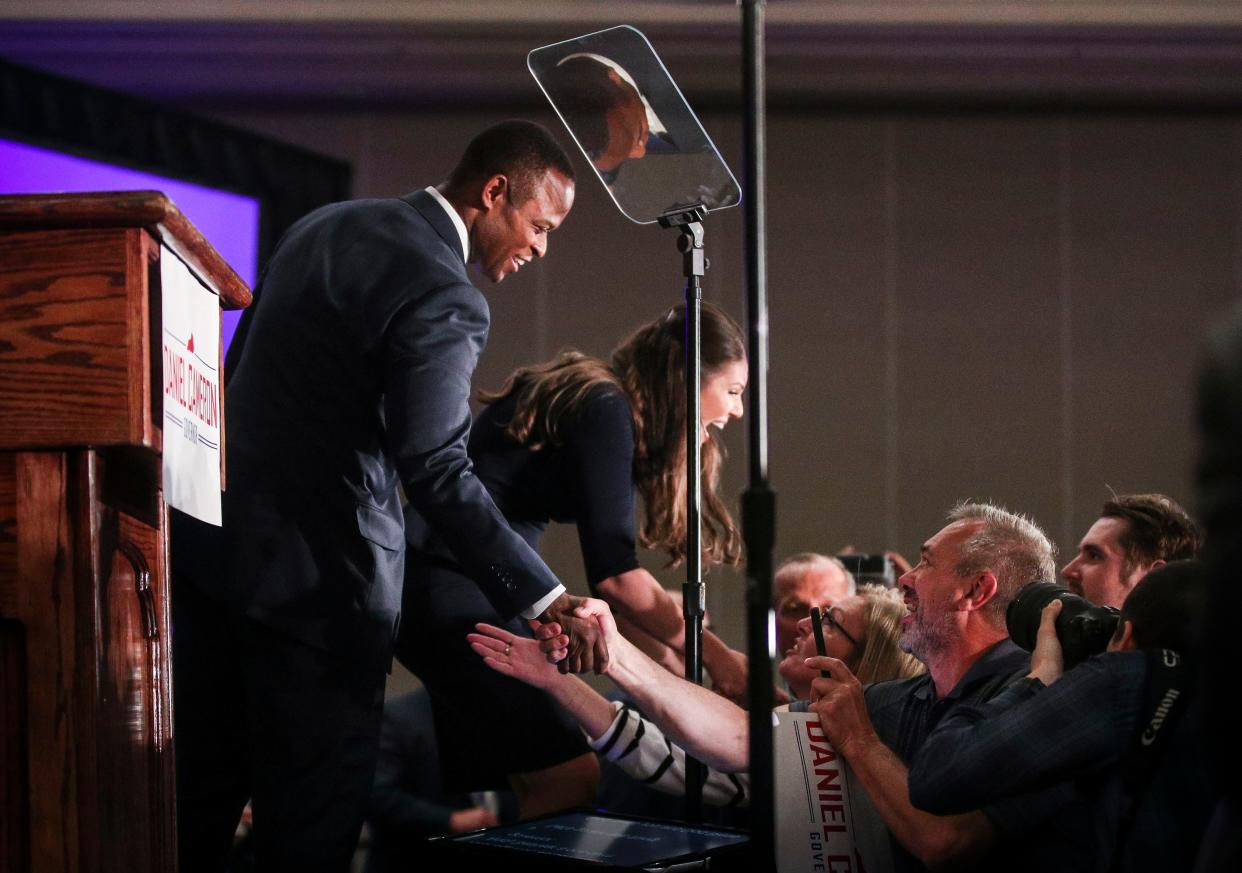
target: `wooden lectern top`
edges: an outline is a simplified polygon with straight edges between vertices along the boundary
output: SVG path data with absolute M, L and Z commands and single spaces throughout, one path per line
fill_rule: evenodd
M 251 305 L 251 290 L 170 199 L 158 191 L 124 191 L 115 192 L 14 195 L 0 197 L 0 231 L 73 228 L 145 227 L 150 229 L 200 276 L 219 295 L 223 309 L 239 309 Z

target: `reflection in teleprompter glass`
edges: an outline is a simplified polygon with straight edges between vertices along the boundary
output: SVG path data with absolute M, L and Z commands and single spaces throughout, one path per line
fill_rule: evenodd
M 637 223 L 652 223 L 663 215 L 701 206 L 710 211 L 738 205 L 741 194 L 738 183 L 645 36 L 633 27 L 619 26 L 537 49 L 528 54 L 528 67 L 623 214 Z
M 487 830 L 455 838 L 459 841 L 621 867 L 637 867 L 665 859 L 701 855 L 720 848 L 745 843 L 748 838 L 743 834 L 677 823 L 637 820 L 575 812 Z

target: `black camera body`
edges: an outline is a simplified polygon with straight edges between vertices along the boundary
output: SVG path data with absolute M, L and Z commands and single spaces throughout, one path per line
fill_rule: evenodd
M 882 554 L 842 554 L 836 556 L 854 577 L 857 584 L 878 584 L 888 588 L 895 588 L 898 575 L 893 564 L 887 556 Z
M 1056 620 L 1057 637 L 1062 647 L 1065 669 L 1069 669 L 1094 654 L 1103 652 L 1116 629 L 1121 614 L 1116 608 L 1096 605 L 1066 588 L 1047 582 L 1033 582 L 1023 587 L 1008 607 L 1006 614 L 1007 627 L 1012 641 L 1024 650 L 1033 651 L 1036 643 L 1042 610 L 1056 598 L 1062 601 L 1062 609 Z

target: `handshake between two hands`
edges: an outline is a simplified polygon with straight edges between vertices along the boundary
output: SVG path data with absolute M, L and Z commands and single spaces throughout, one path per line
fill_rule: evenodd
M 607 604 L 599 600 L 562 594 L 531 624 L 542 651 L 550 662 L 556 663 L 561 673 L 584 673 L 590 671 L 600 674 L 605 673 L 609 665 L 608 638 L 616 634 L 616 627 Z

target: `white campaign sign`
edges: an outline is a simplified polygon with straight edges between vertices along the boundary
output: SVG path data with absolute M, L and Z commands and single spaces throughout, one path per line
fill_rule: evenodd
M 779 873 L 887 873 L 894 868 L 889 833 L 864 790 L 828 743 L 815 713 L 775 712 L 774 717 L 775 799 L 777 866 Z
M 218 368 L 219 357 L 220 305 L 218 296 L 204 286 L 172 251 L 163 247 L 161 257 L 163 335 L 162 340 L 163 383 L 163 485 L 167 504 L 214 526 L 221 524 L 220 438 L 221 398 Z

